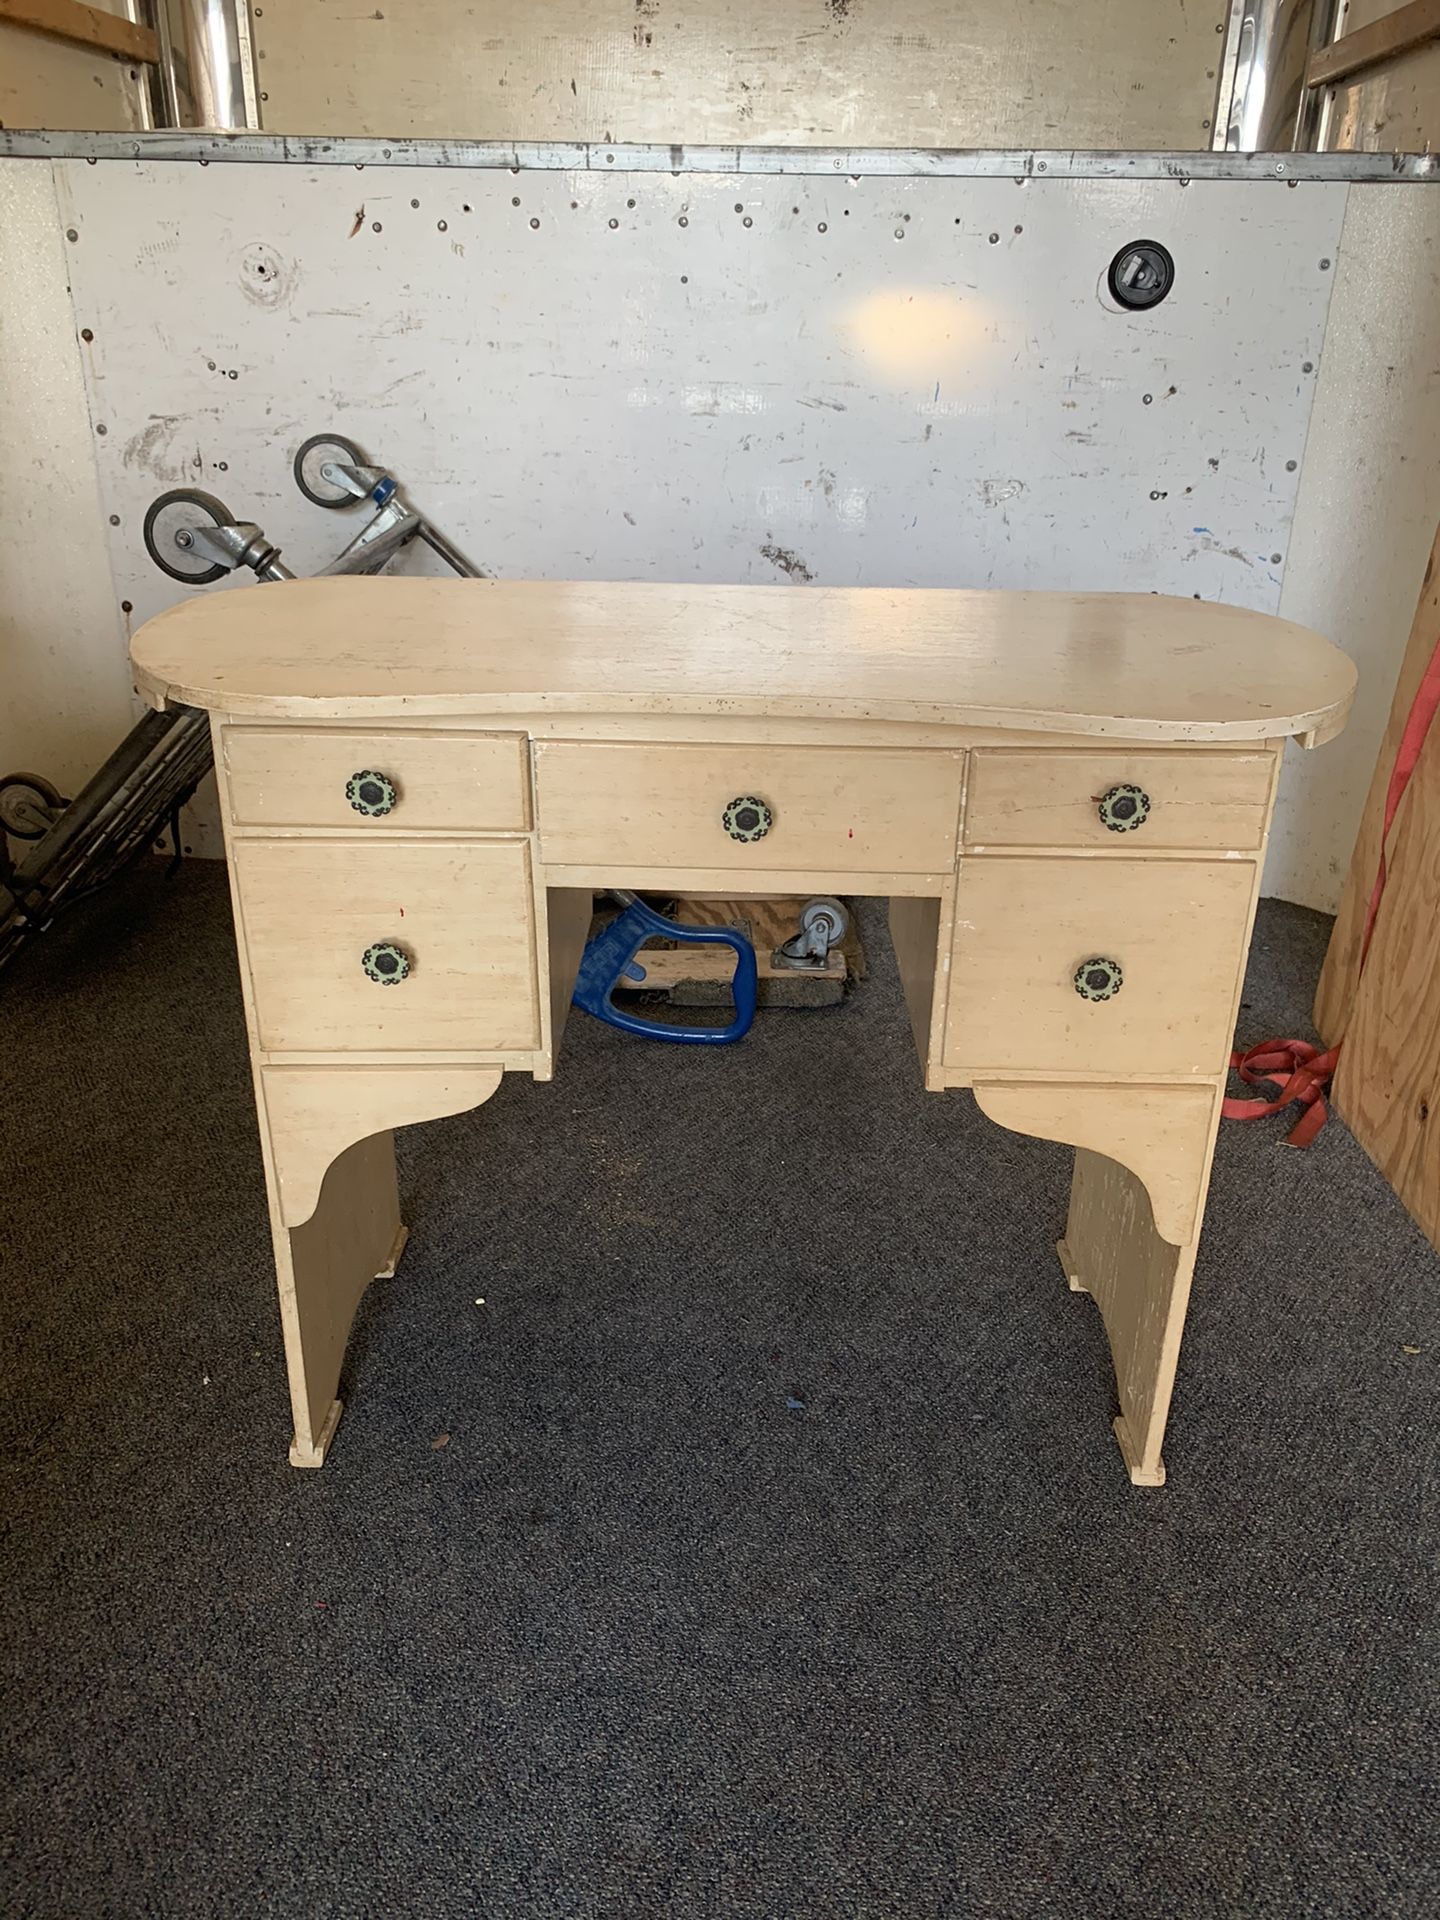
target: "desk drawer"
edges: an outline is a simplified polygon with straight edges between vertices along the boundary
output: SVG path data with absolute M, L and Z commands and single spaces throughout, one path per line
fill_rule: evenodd
M 1225 1065 L 1256 875 L 1253 863 L 1236 861 L 1111 862 L 995 857 L 962 860 L 957 892 L 944 1056 L 949 1068 L 1170 1076 L 1215 1073 Z M 1114 962 L 1122 978 L 1112 997 L 1088 1000 L 1076 987 L 1076 970 L 1091 960 Z M 1114 984 L 1099 968 L 1090 989 Z
M 536 965 L 528 842 L 375 842 L 335 839 L 239 840 L 232 848 L 261 1048 L 269 1050 L 526 1050 L 538 1045 Z M 388 946 L 401 951 L 401 964 L 374 949 Z
M 1276 762 L 1273 754 L 1176 749 L 1168 751 L 1043 751 L 978 750 L 973 756 L 965 823 L 965 841 L 968 846 L 1093 848 L 1133 855 L 1153 849 L 1255 849 L 1262 843 Z
M 240 826 L 351 828 L 379 835 L 391 830 L 526 831 L 529 817 L 526 736 L 396 729 L 383 731 L 226 726 L 221 735 L 230 818 Z M 360 773 L 372 778 L 357 784 Z
M 836 750 L 819 747 L 646 745 L 563 742 L 536 743 L 537 810 L 542 858 L 552 864 L 782 871 L 927 873 L 945 871 L 953 864 L 963 755 L 955 751 L 898 749 Z M 727 821 L 727 809 L 738 800 L 754 800 L 762 809 L 742 808 Z

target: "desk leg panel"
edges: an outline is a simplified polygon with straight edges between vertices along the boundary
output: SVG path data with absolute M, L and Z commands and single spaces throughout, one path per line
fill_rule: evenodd
M 391 1127 L 478 1107 L 495 1092 L 503 1075 L 500 1067 L 367 1068 L 338 1065 L 332 1068 L 264 1066 L 255 1073 L 294 1428 L 290 1463 L 313 1468 L 322 1465 L 342 1409 L 337 1394 L 349 1332 L 362 1295 L 371 1279 L 393 1275 L 407 1234 L 400 1218 Z
M 287 1229 L 272 1211 L 276 1267 L 294 1425 L 290 1459 L 294 1466 L 319 1467 L 323 1462 L 341 1412 L 337 1391 L 348 1337 L 359 1302 L 371 1279 L 394 1272 L 406 1235 L 400 1217 L 392 1135 L 385 1131 L 351 1145 L 328 1167 L 315 1210 L 301 1226 Z
M 1101 1313 L 1112 1353 L 1120 1412 L 1113 1425 L 1132 1483 L 1163 1485 L 1165 1473 L 1161 1450 L 1173 1388 L 1220 1112 L 1221 1087 L 1013 1084 L 976 1086 L 976 1099 L 989 1116 L 1017 1131 L 1074 1144 L 1077 1150 L 1066 1231 L 1057 1251 L 1071 1290 L 1092 1294 Z

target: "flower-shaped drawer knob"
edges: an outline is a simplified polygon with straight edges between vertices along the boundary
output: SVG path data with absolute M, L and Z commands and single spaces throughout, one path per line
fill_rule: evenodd
M 382 985 L 398 984 L 410 974 L 412 963 L 409 954 L 395 942 L 383 941 L 371 945 L 363 953 L 361 964 L 367 978 Z
M 773 811 L 767 803 L 755 796 L 738 796 L 727 804 L 722 815 L 722 824 L 726 832 L 732 839 L 744 843 L 756 842 L 766 836 L 775 821 Z
M 1139 785 L 1125 783 L 1115 785 L 1098 798 L 1097 802 L 1099 817 L 1105 827 L 1114 832 L 1132 831 L 1141 827 L 1149 816 L 1152 804 L 1149 796 Z
M 368 817 L 378 817 L 390 814 L 398 804 L 398 793 L 395 785 L 388 775 L 380 771 L 365 769 L 352 774 L 346 784 L 346 796 L 352 808 Z
M 1075 972 L 1073 978 L 1075 989 L 1084 999 L 1094 1002 L 1107 1001 L 1116 996 L 1123 985 L 1123 970 L 1116 960 L 1106 957 L 1095 957 L 1082 962 Z

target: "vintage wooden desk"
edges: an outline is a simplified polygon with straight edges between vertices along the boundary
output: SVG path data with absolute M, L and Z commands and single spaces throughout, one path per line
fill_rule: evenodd
M 1071 1288 L 1095 1296 L 1113 1349 L 1120 1413 L 1113 1426 L 1133 1482 L 1155 1486 L 1266 837 L 1285 738 L 1316 746 L 1341 728 L 1355 680 L 1349 660 L 1319 636 L 1274 618 L 1192 601 L 1135 595 L 337 579 L 199 597 L 149 622 L 135 637 L 132 660 L 144 696 L 211 710 L 284 1329 L 297 1466 L 320 1466 L 336 1432 L 340 1370 L 355 1308 L 370 1278 L 392 1274 L 403 1245 L 390 1129 L 481 1104 L 509 1070 L 551 1077 L 596 888 L 885 895 L 926 1088 L 967 1088 L 1000 1125 L 1077 1147 L 1062 1263 Z

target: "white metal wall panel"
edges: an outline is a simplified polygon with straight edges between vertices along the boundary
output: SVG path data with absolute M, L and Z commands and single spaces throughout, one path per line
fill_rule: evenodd
M 1273 612 L 1278 603 L 1346 190 L 1328 183 L 736 175 L 105 164 L 61 162 L 76 324 L 94 331 L 86 369 L 117 589 L 138 622 L 181 594 L 144 557 L 139 530 L 148 501 L 166 486 L 199 484 L 262 524 L 301 571 L 315 568 L 352 522 L 307 505 L 290 483 L 289 458 L 308 433 L 337 428 L 398 471 L 420 503 L 481 566 L 503 576 L 1134 589 L 1202 595 Z M 1148 316 L 1113 312 L 1102 282 L 1116 248 L 1139 236 L 1163 239 L 1177 258 L 1176 292 Z

